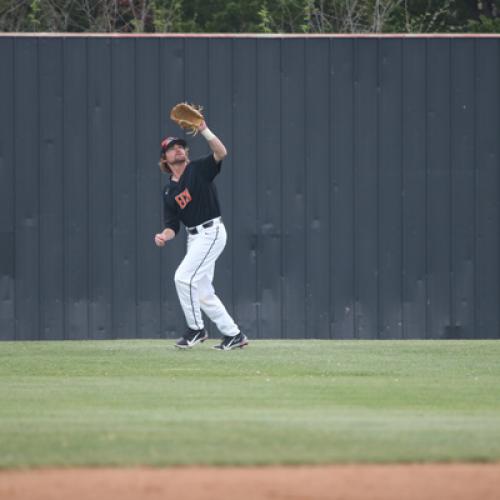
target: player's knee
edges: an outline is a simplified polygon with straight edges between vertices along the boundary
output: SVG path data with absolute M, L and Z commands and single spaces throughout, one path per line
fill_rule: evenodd
M 175 273 L 174 277 L 174 281 L 176 285 L 181 285 L 189 284 L 189 277 L 180 269 L 178 269 Z
M 199 297 L 200 304 L 204 306 L 208 306 L 212 304 L 213 304 L 215 295 L 212 291 L 206 291 L 205 293 L 201 293 Z

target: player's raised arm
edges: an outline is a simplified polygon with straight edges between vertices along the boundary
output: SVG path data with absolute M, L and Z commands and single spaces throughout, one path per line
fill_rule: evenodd
M 205 121 L 202 121 L 198 128 L 199 132 L 203 135 L 212 151 L 216 162 L 222 161 L 227 155 L 227 151 L 224 145 L 221 141 L 207 126 Z
M 208 127 L 205 121 L 202 113 L 203 107 L 192 104 L 183 103 L 179 103 L 172 108 L 170 114 L 170 118 L 175 122 L 189 134 L 195 135 L 199 132 L 205 137 L 213 153 L 214 158 L 216 162 L 222 161 L 227 155 L 227 151 L 224 145 L 220 140 Z

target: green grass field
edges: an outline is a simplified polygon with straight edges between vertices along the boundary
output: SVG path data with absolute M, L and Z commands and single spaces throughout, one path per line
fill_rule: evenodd
M 500 341 L 253 341 L 247 349 L 221 353 L 209 348 L 213 341 L 189 351 L 174 350 L 172 341 L 150 340 L 121 341 L 0 342 L 0 468 L 35 466 L 216 464 L 278 464 L 360 462 L 500 461 Z

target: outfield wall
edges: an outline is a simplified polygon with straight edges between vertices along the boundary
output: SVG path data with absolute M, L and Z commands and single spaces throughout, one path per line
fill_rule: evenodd
M 499 338 L 500 270 L 499 266 L 500 192 L 500 39 L 496 37 L 419 37 L 139 36 L 3 36 L 0 43 L 0 339 L 174 338 L 185 328 L 173 285 L 173 274 L 184 253 L 183 236 L 161 251 L 153 245 L 153 234 L 161 229 L 161 190 L 164 180 L 157 167 L 160 137 L 179 132 L 167 117 L 171 105 L 184 100 L 204 104 L 208 123 L 228 147 L 229 154 L 217 183 L 230 240 L 216 270 L 216 288 L 242 328 L 253 338 Z M 203 138 L 190 139 L 191 157 L 205 154 L 207 147 Z

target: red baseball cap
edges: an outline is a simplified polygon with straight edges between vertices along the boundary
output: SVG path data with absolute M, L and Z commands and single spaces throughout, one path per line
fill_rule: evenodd
M 187 142 L 183 139 L 175 137 L 165 137 L 161 142 L 161 149 L 162 153 L 166 153 L 165 152 L 176 144 L 178 144 L 184 147 L 188 146 L 187 145 Z

